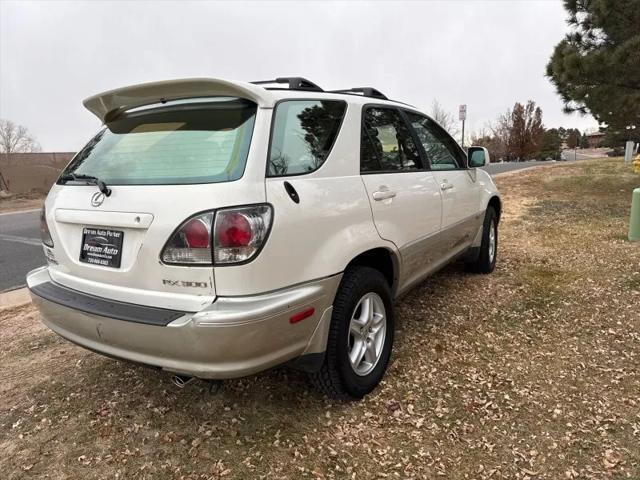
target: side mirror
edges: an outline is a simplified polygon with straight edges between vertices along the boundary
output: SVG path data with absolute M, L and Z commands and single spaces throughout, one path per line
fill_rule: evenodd
M 486 148 L 478 146 L 472 146 L 468 148 L 468 164 L 470 168 L 475 168 L 482 167 L 490 163 L 490 156 L 488 151 Z

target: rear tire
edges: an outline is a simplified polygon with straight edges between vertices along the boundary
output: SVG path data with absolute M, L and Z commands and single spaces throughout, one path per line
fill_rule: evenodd
M 314 386 L 332 398 L 341 399 L 360 399 L 375 388 L 381 380 L 389 363 L 393 343 L 394 329 L 393 303 L 390 287 L 385 278 L 379 271 L 369 267 L 354 266 L 347 269 L 344 274 L 334 301 L 331 322 L 323 365 L 318 372 L 309 374 L 310 379 Z
M 497 259 L 498 245 L 498 227 L 497 216 L 494 208 L 490 206 L 487 209 L 484 220 L 482 238 L 479 255 L 475 261 L 467 263 L 467 266 L 470 271 L 477 273 L 488 274 L 494 271 Z

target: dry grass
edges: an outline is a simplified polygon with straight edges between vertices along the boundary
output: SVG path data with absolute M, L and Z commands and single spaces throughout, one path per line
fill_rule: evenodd
M 138 478 L 142 479 L 279 478 L 386 478 L 511 479 L 640 478 L 640 247 L 625 240 L 630 192 L 640 181 L 618 161 L 585 162 L 537 169 L 498 180 L 505 199 L 499 267 L 492 276 L 474 276 L 455 264 L 426 282 L 399 303 L 395 355 L 384 384 L 361 403 L 334 404 L 309 390 L 302 375 L 282 368 L 251 378 L 226 383 L 219 394 L 208 394 L 199 384 L 180 391 L 169 386 L 168 375 L 102 358 L 60 340 L 41 326 L 32 307 L 0 311 L 2 377 L 0 385 L 0 470 L 3 478 Z
M 5 198 L 0 197 L 0 213 L 12 212 L 21 210 L 41 208 L 47 193 L 35 192 L 20 194 L 15 194 Z

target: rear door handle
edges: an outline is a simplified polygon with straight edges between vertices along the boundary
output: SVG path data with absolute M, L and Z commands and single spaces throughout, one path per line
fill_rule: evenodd
M 379 201 L 380 201 L 393 198 L 396 196 L 396 192 L 395 192 L 388 190 L 380 190 L 379 191 L 375 191 L 372 195 L 374 200 Z
M 447 182 L 442 182 L 440 186 L 442 191 L 445 191 L 454 188 L 454 185 Z

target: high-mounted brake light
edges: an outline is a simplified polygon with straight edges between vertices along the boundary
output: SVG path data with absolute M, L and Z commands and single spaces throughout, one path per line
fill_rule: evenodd
M 245 262 L 255 256 L 265 242 L 271 226 L 272 210 L 270 205 L 259 205 L 218 210 L 215 217 L 213 240 L 214 264 L 231 264 Z
M 252 206 L 223 209 L 212 212 L 202 213 L 188 219 L 176 230 L 163 249 L 161 257 L 163 262 L 170 264 L 209 265 L 213 264 L 226 265 L 248 261 L 255 256 L 265 242 L 271 225 L 272 213 L 271 205 L 256 205 Z
M 45 245 L 49 247 L 54 247 L 54 245 L 46 219 L 46 210 L 45 206 L 43 206 L 40 213 L 40 230 L 42 242 Z

